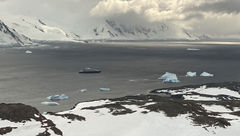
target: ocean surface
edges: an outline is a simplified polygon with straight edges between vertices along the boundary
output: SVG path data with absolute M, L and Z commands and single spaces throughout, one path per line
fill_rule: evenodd
M 219 82 L 240 81 L 240 44 L 236 43 L 226 43 L 218 42 L 214 43 L 202 42 L 142 42 L 104 43 L 91 43 L 87 44 L 64 42 L 47 42 L 38 47 L 6 48 L 0 48 L 0 103 L 22 103 L 33 106 L 42 112 L 49 111 L 56 112 L 71 109 L 76 103 L 104 98 L 110 98 L 147 93 L 151 90 L 161 88 L 187 85 Z M 59 101 L 60 106 L 50 106 L 42 105 L 41 102 L 48 101 L 46 97 L 57 94 L 66 94 L 70 98 L 65 100 Z M 157 79 L 166 72 L 176 73 L 181 83 L 165 83 Z M 184 75 L 189 71 L 200 73 L 205 71 L 214 74 L 214 77 L 195 77 L 191 78 Z M 103 71 L 99 74 L 78 74 L 80 70 L 87 67 L 96 68 Z M 98 88 L 111 88 L 110 92 L 101 92 Z M 26 54 L 25 50 L 31 50 L 33 54 Z M 192 50 L 186 50 L 189 48 L 201 49 L 196 51 Z M 80 92 L 81 89 L 87 89 L 87 92 Z

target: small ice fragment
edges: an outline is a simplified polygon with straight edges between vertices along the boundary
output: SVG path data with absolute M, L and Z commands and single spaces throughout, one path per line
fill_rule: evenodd
M 198 73 L 194 72 L 189 71 L 188 73 L 187 71 L 186 77 L 196 77 L 198 75 L 196 74 Z
M 60 104 L 56 102 L 55 102 L 43 102 L 40 104 L 51 106 L 56 106 Z
M 42 115 L 47 115 L 47 112 L 43 112 Z
M 26 50 L 25 53 L 28 54 L 32 54 L 32 51 L 28 50 Z
M 191 48 L 187 48 L 188 51 L 199 51 L 201 49 Z
M 167 72 L 158 79 L 163 80 L 163 82 L 173 83 L 177 83 L 180 82 L 177 77 L 176 74 Z
M 136 80 L 132 79 L 130 79 L 129 82 L 136 82 Z
M 99 88 L 100 91 L 110 91 L 112 89 L 108 88 Z
M 64 94 L 60 94 L 62 95 L 55 95 L 47 97 L 47 99 L 54 101 L 62 100 L 70 98 Z
M 89 90 L 85 89 L 81 89 L 80 92 L 87 92 Z
M 211 74 L 207 72 L 203 72 L 200 76 L 207 77 L 213 77 L 214 75 L 215 74 Z

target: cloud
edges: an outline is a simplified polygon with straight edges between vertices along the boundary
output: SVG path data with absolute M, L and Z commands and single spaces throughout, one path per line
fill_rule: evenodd
M 113 16 L 119 14 L 126 14 L 129 12 L 134 12 L 144 17 L 150 21 L 166 21 L 170 20 L 181 21 L 195 19 L 193 18 L 199 19 L 203 18 L 206 13 L 222 14 L 224 13 L 228 14 L 235 13 L 239 13 L 240 11 L 240 1 L 238 0 L 210 0 L 212 1 L 206 0 L 151 0 L 102 0 L 98 2 L 98 3 L 91 11 L 91 15 L 96 16 Z
M 223 13 L 232 14 L 238 14 L 240 11 L 240 1 L 238 0 L 220 0 L 216 1 L 212 3 L 204 3 L 198 6 L 190 7 L 185 10 L 200 12 L 209 12 L 223 14 Z
M 31 16 L 37 18 L 49 20 L 53 21 L 64 26 L 74 28 L 72 29 L 82 31 L 92 24 L 95 25 L 106 19 L 111 19 L 130 24 L 144 23 L 164 23 L 173 27 L 194 32 L 215 35 L 234 34 L 240 32 L 240 0 L 0 0 L 0 18 L 5 13 L 9 14 Z
M 113 16 L 117 14 L 125 14 L 129 12 L 134 12 L 142 16 L 142 15 L 151 21 L 176 20 L 183 20 L 190 17 L 191 15 L 193 18 L 193 15 L 189 13 L 184 13 L 184 9 L 190 6 L 197 6 L 206 1 L 207 0 L 200 0 L 197 2 L 190 0 L 186 1 L 182 0 L 127 0 L 129 1 L 123 0 L 101 0 L 91 11 L 91 15 L 96 16 Z
M 150 22 L 162 22 L 168 24 L 172 24 L 177 28 L 186 30 L 191 31 L 194 33 L 198 33 L 215 35 L 236 34 L 240 34 L 240 0 L 100 0 L 96 5 L 90 12 L 92 16 L 104 17 L 108 17 L 125 16 L 125 20 L 129 20 L 129 12 L 132 18 L 141 18 L 146 21 Z M 132 17 L 133 13 L 139 17 Z
M 0 19 L 4 17 L 17 15 L 29 16 L 35 18 L 39 18 L 45 20 L 51 21 L 64 26 L 71 27 L 74 29 L 79 26 L 90 23 L 89 22 L 90 15 L 89 11 L 100 1 L 98 0 L 47 0 L 5 0 L 4 2 L 0 1 Z

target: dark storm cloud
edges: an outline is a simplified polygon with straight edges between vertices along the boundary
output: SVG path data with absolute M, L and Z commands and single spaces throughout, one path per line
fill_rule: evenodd
M 222 14 L 223 13 L 232 14 L 236 14 L 240 13 L 240 0 L 223 0 L 219 1 L 211 3 L 203 3 L 202 5 L 193 7 L 188 7 L 184 10 L 186 11 L 199 12 L 207 12 L 218 13 Z
M 186 15 L 187 16 L 183 19 L 185 20 L 198 19 L 203 19 L 204 17 L 205 16 L 201 13 L 193 13 Z

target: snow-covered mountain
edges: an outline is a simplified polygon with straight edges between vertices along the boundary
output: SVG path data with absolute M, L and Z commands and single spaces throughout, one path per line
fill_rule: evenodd
M 200 38 L 199 36 L 192 34 L 187 31 L 183 29 L 178 30 L 174 27 L 164 23 L 158 23 L 150 24 L 152 23 L 146 24 L 131 24 L 121 23 L 117 21 L 108 19 L 103 22 L 104 23 L 99 23 L 99 24 L 90 28 L 88 34 L 82 36 L 86 39 L 93 39 L 98 40 L 102 39 L 107 40 L 199 40 Z
M 15 17 L 4 18 L 3 20 L 7 27 L 11 28 L 18 33 L 26 36 L 33 40 L 40 40 L 59 41 L 80 41 L 80 36 L 72 32 L 67 32 L 60 28 L 52 25 L 49 25 L 40 19 L 38 19 L 22 16 L 13 16 Z
M 23 46 L 26 45 L 30 45 L 32 44 L 31 40 L 27 37 L 21 34 L 20 34 L 14 29 L 9 28 L 5 23 L 0 20 L 0 45 L 17 45 L 15 46 L 19 45 Z
M 72 28 L 72 26 L 61 25 L 56 22 L 52 22 L 48 20 L 41 19 L 23 16 L 8 16 L 8 18 L 2 18 L 2 29 L 5 28 L 8 32 L 8 36 L 1 36 L 0 41 L 1 44 L 12 44 L 17 42 L 19 44 L 24 45 L 32 40 L 33 41 L 37 40 L 40 41 L 76 41 L 78 42 L 84 40 L 146 40 L 205 40 L 210 38 L 205 35 L 194 34 L 184 29 L 177 28 L 173 25 L 162 23 L 138 23 L 136 22 L 128 23 L 111 19 L 101 20 L 91 23 L 90 23 L 85 26 L 80 26 Z M 2 34 L 6 35 L 6 33 L 1 30 Z

